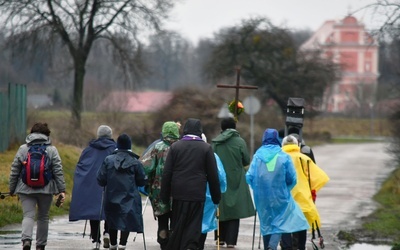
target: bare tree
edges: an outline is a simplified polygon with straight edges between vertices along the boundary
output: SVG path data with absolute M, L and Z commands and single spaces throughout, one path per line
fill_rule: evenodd
M 5 19 L 3 23 L 6 30 L 6 36 L 15 44 L 21 45 L 25 52 L 33 53 L 35 50 L 34 41 L 47 41 L 49 48 L 67 49 L 71 58 L 74 75 L 73 98 L 71 110 L 73 125 L 79 129 L 81 125 L 81 118 L 85 67 L 94 42 L 100 39 L 107 39 L 111 45 L 115 61 L 121 68 L 126 78 L 126 84 L 131 85 L 135 82 L 135 78 L 143 67 L 140 58 L 141 46 L 139 35 L 151 29 L 160 29 L 162 22 L 167 16 L 168 11 L 173 5 L 173 0 L 148 0 L 144 1 L 134 0 L 17 0 L 0 0 L 0 12 Z M 61 40 L 63 47 L 51 47 Z M 27 45 L 26 41 L 30 41 L 31 45 Z

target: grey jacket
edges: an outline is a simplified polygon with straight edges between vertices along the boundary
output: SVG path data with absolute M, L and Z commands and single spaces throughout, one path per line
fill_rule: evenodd
M 43 134 L 37 133 L 30 133 L 26 138 L 26 144 L 21 145 L 16 154 L 12 163 L 9 181 L 9 188 L 10 194 L 30 194 L 34 193 L 53 194 L 57 194 L 65 191 L 65 183 L 61 159 L 57 150 L 54 146 L 51 145 L 51 141 L 49 137 Z M 29 148 L 27 144 L 36 144 L 38 143 L 43 143 L 48 144 L 47 148 L 46 148 L 49 159 L 50 159 L 53 176 L 50 182 L 45 187 L 41 188 L 32 188 L 23 183 L 21 178 L 22 162 L 26 160 L 27 154 Z

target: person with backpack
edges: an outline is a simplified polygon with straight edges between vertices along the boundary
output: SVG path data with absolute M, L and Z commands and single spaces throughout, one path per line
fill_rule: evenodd
M 112 129 L 106 125 L 100 125 L 97 130 L 97 138 L 90 141 L 88 146 L 83 150 L 75 169 L 74 176 L 74 182 L 72 192 L 72 196 L 69 213 L 69 221 L 89 220 L 90 226 L 90 234 L 93 246 L 93 249 L 99 249 L 101 241 L 100 232 L 100 220 L 105 220 L 104 214 L 100 215 L 101 205 L 103 192 L 103 188 L 97 184 L 97 173 L 106 157 L 112 153 L 116 148 L 116 143 L 112 137 Z M 103 248 L 109 248 L 109 237 L 107 220 L 105 221 L 103 235 Z
M 30 133 L 26 138 L 26 143 L 20 146 L 12 162 L 9 183 L 10 195 L 18 195 L 21 202 L 23 213 L 21 242 L 22 240 L 23 250 L 31 250 L 32 240 L 35 217 L 37 218 L 36 241 L 36 250 L 44 250 L 47 243 L 49 227 L 49 212 L 53 199 L 53 195 L 59 195 L 59 201 L 61 206 L 65 198 L 65 183 L 62 165 L 60 156 L 56 147 L 51 145 L 50 134 L 50 130 L 47 123 L 34 123 L 31 129 Z
M 126 249 L 127 240 L 129 236 L 130 232 L 134 232 L 143 233 L 142 200 L 137 187 L 146 185 L 147 180 L 142 163 L 137 159 L 140 157 L 131 151 L 132 143 L 130 137 L 124 133 L 119 136 L 117 140 L 117 150 L 105 158 L 102 165 L 97 174 L 97 181 L 99 185 L 105 188 L 104 195 L 104 200 L 103 207 L 107 223 L 108 223 L 110 240 L 110 249 L 117 249 L 121 250 Z M 118 246 L 117 235 L 120 230 L 120 235 L 119 244 Z
M 295 136 L 289 135 L 282 139 L 282 150 L 288 154 L 289 154 L 296 170 L 297 178 L 297 183 L 291 191 L 293 197 L 303 212 L 312 230 L 317 229 L 319 234 L 321 226 L 320 217 L 316 206 L 313 199 L 313 194 L 320 190 L 329 180 L 328 175 L 320 168 L 306 155 L 300 152 L 300 145 Z M 282 250 L 292 250 L 294 246 L 299 250 L 305 250 L 306 248 L 307 230 L 303 230 L 298 232 L 282 234 L 281 247 Z

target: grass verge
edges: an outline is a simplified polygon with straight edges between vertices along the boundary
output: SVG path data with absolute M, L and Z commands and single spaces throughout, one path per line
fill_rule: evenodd
M 341 240 L 345 241 L 349 244 L 353 244 L 357 242 L 363 243 L 382 244 L 391 244 L 393 250 L 400 249 L 400 166 L 389 175 L 387 180 L 383 184 L 377 194 L 373 197 L 375 201 L 379 203 L 379 208 L 367 217 L 362 218 L 362 227 L 348 232 L 344 231 L 339 232 L 338 237 Z
M 71 199 L 71 193 L 73 182 L 73 176 L 76 164 L 79 158 L 81 151 L 79 148 L 71 146 L 59 144 L 60 145 L 55 145 L 59 152 L 62 162 L 66 184 L 66 201 L 62 207 L 58 208 L 56 206 L 52 206 L 50 212 L 50 217 L 69 213 L 68 212 Z M 6 196 L 5 198 L 0 200 L 0 221 L 0 227 L 10 224 L 19 223 L 22 221 L 22 208 L 18 200 L 17 196 L 12 197 Z M 0 154 L 0 192 L 5 193 L 9 191 L 8 187 L 11 164 L 16 153 L 17 149 L 13 150 L 10 150 Z

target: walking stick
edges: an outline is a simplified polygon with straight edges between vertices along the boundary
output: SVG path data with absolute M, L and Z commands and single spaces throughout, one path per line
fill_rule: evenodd
M 219 208 L 217 205 L 217 215 L 216 213 L 217 217 L 217 249 L 220 250 L 220 242 L 219 227 Z
M 258 249 L 260 249 L 261 239 L 261 229 L 260 231 L 259 238 Z
M 101 203 L 99 218 L 99 225 L 97 233 L 97 239 L 99 239 L 100 235 L 100 224 L 102 216 L 103 211 L 104 195 L 106 187 L 104 187 L 103 190 L 102 194 Z M 99 249 L 100 247 L 100 243 L 98 240 L 96 243 L 96 248 Z
M 254 220 L 253 231 L 252 246 L 252 250 L 254 250 L 255 235 L 256 223 L 257 210 L 255 210 Z
M 142 215 L 143 217 L 147 206 L 147 205 L 149 198 L 149 196 L 147 196 L 144 207 L 143 207 L 142 211 Z M 133 242 L 135 242 L 136 238 L 138 233 L 136 231 L 134 238 L 133 237 Z
M 83 234 L 83 239 L 85 237 L 85 233 L 87 224 L 87 219 L 85 222 Z

